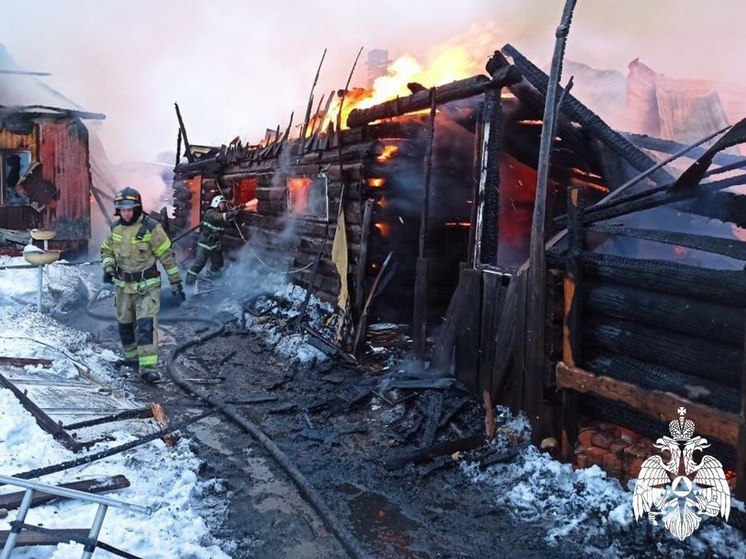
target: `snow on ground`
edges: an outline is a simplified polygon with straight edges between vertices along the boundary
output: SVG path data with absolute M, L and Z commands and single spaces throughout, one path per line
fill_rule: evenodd
M 310 335 L 302 330 L 291 332 L 285 328 L 299 313 L 307 293 L 306 289 L 289 282 L 284 274 L 270 273 L 255 264 L 251 266 L 235 266 L 226 273 L 226 284 L 233 286 L 240 286 L 238 290 L 233 287 L 232 298 L 222 301 L 218 309 L 234 316 L 251 332 L 257 335 L 276 352 L 292 361 L 305 365 L 328 360 L 327 355 L 308 343 Z M 311 295 L 304 319 L 311 327 L 318 331 L 325 330 L 331 341 L 334 332 L 324 320 L 335 312 L 333 306 Z M 254 307 L 260 310 L 267 310 L 265 315 L 257 317 L 246 311 L 240 304 L 255 299 Z
M 200 463 L 190 449 L 188 440 L 183 438 L 175 448 L 168 447 L 160 440 L 88 465 L 46 476 L 38 480 L 44 483 L 60 483 L 99 476 L 123 474 L 131 481 L 131 487 L 109 494 L 112 498 L 153 508 L 152 516 L 146 516 L 114 509 L 108 511 L 101 537 L 102 541 L 140 556 L 156 559 L 220 559 L 229 557 L 212 538 L 206 524 L 194 504 L 209 495 L 227 501 L 224 488 L 216 480 L 200 481 L 197 474 Z M 117 357 L 113 352 L 97 346 L 90 334 L 66 327 L 47 315 L 35 312 L 36 270 L 0 270 L 0 355 L 54 359 L 53 368 L 44 370 L 45 374 L 74 379 L 79 373 L 75 361 L 96 380 L 105 384 L 113 379 L 113 372 L 109 365 Z M 0 474 L 11 475 L 73 459 L 77 456 L 66 449 L 38 427 L 33 417 L 7 389 L 0 389 Z M 50 266 L 45 282 L 44 306 L 63 312 L 65 306 L 85 293 L 85 282 L 89 281 L 90 273 L 77 267 Z M 55 504 L 32 508 L 26 522 L 52 528 L 90 528 L 97 506 L 73 501 L 61 501 Z M 80 545 L 62 544 L 57 547 L 19 549 L 13 556 L 22 559 L 60 559 L 79 556 L 82 552 Z M 95 452 L 136 439 L 125 423 L 114 423 L 109 434 L 113 440 L 95 444 L 89 452 Z M 8 529 L 8 522 L 15 518 L 15 511 L 10 511 L 7 519 L 0 521 L 0 529 Z M 23 263 L 22 259 L 5 257 L 0 264 Z M 1 492 L 13 491 L 17 488 L 2 487 Z M 222 544 L 225 549 L 235 544 Z
M 568 464 L 560 463 L 534 446 L 529 446 L 511 462 L 494 465 L 482 471 L 476 463 L 462 463 L 462 470 L 472 482 L 492 488 L 496 502 L 503 509 L 525 521 L 545 524 L 547 531 L 547 541 L 554 543 L 565 537 L 584 546 L 589 552 L 608 557 L 640 557 L 639 550 L 655 551 L 655 556 L 668 557 L 702 556 L 706 551 L 717 552 L 717 557 L 740 559 L 746 556 L 746 541 L 740 532 L 727 524 L 720 518 L 707 518 L 693 535 L 682 543 L 661 526 L 653 526 L 646 518 L 635 523 L 632 508 L 633 479 L 626 488 L 595 465 L 586 469 L 574 469 Z M 512 418 L 508 409 L 497 407 L 498 424 L 506 424 L 527 438 L 530 434 L 528 424 L 523 417 Z M 743 510 L 743 504 L 733 499 L 733 506 Z M 636 552 L 627 551 L 630 545 L 635 546 Z

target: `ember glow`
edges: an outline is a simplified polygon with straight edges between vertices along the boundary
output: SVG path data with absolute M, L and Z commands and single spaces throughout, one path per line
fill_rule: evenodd
M 389 235 L 390 231 L 390 225 L 386 223 L 375 223 L 375 227 L 379 230 L 380 234 L 385 237 Z
M 370 178 L 368 179 L 367 180 L 367 184 L 369 188 L 381 188 L 383 187 L 385 183 L 385 179 L 381 178 Z
M 399 149 L 397 146 L 391 145 L 385 145 L 382 153 L 376 158 L 378 162 L 383 163 L 387 162 L 395 156 Z

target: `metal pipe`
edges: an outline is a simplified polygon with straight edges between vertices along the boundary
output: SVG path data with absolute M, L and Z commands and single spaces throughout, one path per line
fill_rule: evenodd
M 24 522 L 27 513 L 31 506 L 34 492 L 33 488 L 27 488 L 25 493 L 18 513 L 15 520 L 19 522 Z M 13 550 L 17 541 L 21 528 L 13 528 L 9 534 L 0 559 L 10 559 Z
M 86 546 L 80 559 L 90 559 L 95 551 L 96 544 L 102 527 L 107 510 L 107 506 L 102 504 L 98 507 L 93 524 L 89 532 L 88 537 L 92 541 L 92 545 Z
M 41 313 L 42 307 L 42 293 L 43 271 L 43 265 L 38 265 L 38 286 L 37 303 L 37 312 Z
M 86 492 L 71 489 L 22 479 L 16 477 L 0 475 L 0 484 L 12 485 L 72 499 L 77 499 L 102 505 L 109 506 L 143 514 L 151 515 L 152 511 L 151 507 L 145 507 L 124 502 L 100 495 L 96 495 Z M 18 520 L 22 520 L 19 513 Z

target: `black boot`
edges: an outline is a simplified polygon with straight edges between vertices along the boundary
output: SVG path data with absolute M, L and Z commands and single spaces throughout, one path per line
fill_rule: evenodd
M 151 368 L 144 368 L 141 373 L 141 379 L 146 383 L 152 384 L 158 382 L 161 378 L 159 373 L 155 369 Z

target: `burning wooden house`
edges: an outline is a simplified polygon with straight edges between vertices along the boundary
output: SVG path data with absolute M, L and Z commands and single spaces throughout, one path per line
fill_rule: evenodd
M 53 228 L 57 231 L 54 243 L 59 248 L 84 248 L 90 236 L 90 194 L 91 178 L 89 165 L 88 132 L 83 123 L 85 119 L 104 119 L 103 115 L 81 111 L 61 95 L 38 81 L 34 74 L 15 67 L 2 48 L 0 52 L 0 65 L 6 66 L 0 77 L 0 174 L 0 228 L 4 242 L 25 244 L 29 239 L 27 231 L 34 228 Z
M 665 258 L 645 258 L 643 249 L 627 256 L 600 254 L 580 247 L 577 232 L 551 250 L 546 281 L 547 311 L 539 339 L 526 338 L 527 288 L 526 265 L 536 187 L 539 144 L 548 77 L 509 44 L 488 60 L 485 74 L 429 89 L 410 83 L 411 95 L 357 110 L 351 93 L 346 96 L 345 127 L 335 123 L 334 95 L 316 117 L 305 122 L 300 139 L 289 139 L 290 128 L 273 132 L 262 146 L 245 146 L 238 140 L 219 148 L 189 145 L 182 127 L 188 161 L 175 166 L 176 227 L 195 226 L 213 195 L 223 192 L 239 206 L 256 198 L 255 211 L 243 212 L 243 224 L 250 233 L 249 245 L 267 263 L 285 268 L 297 282 L 342 307 L 344 319 L 340 346 L 359 354 L 370 322 L 406 323 L 417 355 L 424 358 L 427 335 L 435 335 L 430 369 L 452 374 L 470 390 L 527 411 L 538 436 L 559 436 L 557 419 L 563 409 L 565 450 L 574 445 L 577 413 L 589 413 L 647 433 L 651 430 L 641 418 L 655 414 L 668 417 L 676 408 L 655 410 L 646 404 L 661 390 L 692 408 L 696 421 L 702 417 L 699 406 L 723 406 L 715 424 L 726 429 L 706 433 L 734 449 L 740 398 L 743 327 L 738 272 L 708 269 L 670 261 L 688 251 L 703 251 L 738 258 L 740 241 L 720 241 L 674 232 L 684 221 L 672 225 L 672 231 L 650 232 L 641 227 L 593 224 L 587 234 L 640 239 L 672 247 Z M 555 134 L 550 175 L 548 240 L 565 229 L 562 220 L 570 208 L 571 223 L 578 224 L 575 200 L 580 196 L 588 208 L 642 172 L 655 168 L 640 185 L 664 197 L 675 180 L 650 154 L 632 143 L 638 138 L 616 132 L 571 95 L 564 95 Z M 725 192 L 691 189 L 685 199 L 671 193 L 673 201 L 689 200 L 687 211 L 710 211 L 709 216 L 736 222 L 738 199 Z M 594 216 L 606 216 L 600 208 L 632 208 L 647 196 L 637 193 L 619 204 L 599 206 Z M 625 381 L 639 392 L 623 399 L 604 385 Z M 728 367 L 725 376 L 711 375 L 706 351 Z M 654 151 L 676 150 L 675 143 L 660 141 Z M 714 197 L 727 203 L 706 206 L 700 202 Z M 585 288 L 575 288 L 582 268 Z M 583 292 L 582 307 L 572 294 Z M 576 392 L 594 394 L 581 401 Z M 734 156 L 712 155 L 719 162 Z M 665 310 L 681 304 L 685 310 Z

